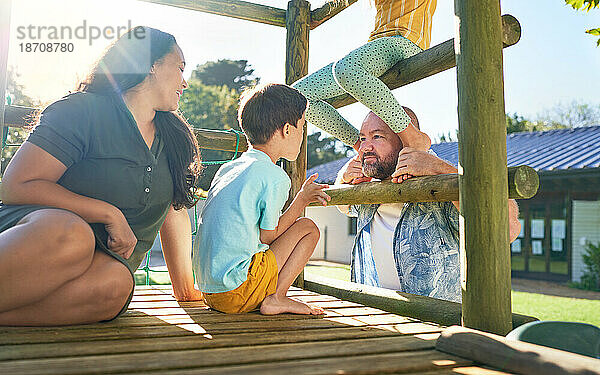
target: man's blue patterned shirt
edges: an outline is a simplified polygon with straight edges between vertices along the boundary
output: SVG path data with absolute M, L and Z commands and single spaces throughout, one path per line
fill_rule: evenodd
M 393 245 L 393 254 L 402 292 L 426 296 L 458 302 L 461 302 L 458 209 L 450 202 L 435 202 L 433 203 L 406 203 L 400 213 L 400 218 L 395 229 Z M 353 246 L 351 266 L 351 279 L 355 282 L 373 286 L 380 286 L 374 259 L 370 231 L 370 225 L 379 205 L 352 205 L 349 212 L 358 216 L 357 225 L 357 234 Z

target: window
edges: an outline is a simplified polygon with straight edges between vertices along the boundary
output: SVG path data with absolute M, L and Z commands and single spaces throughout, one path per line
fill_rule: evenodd
M 351 235 L 356 235 L 357 233 L 357 217 L 349 217 L 348 220 L 348 234 Z

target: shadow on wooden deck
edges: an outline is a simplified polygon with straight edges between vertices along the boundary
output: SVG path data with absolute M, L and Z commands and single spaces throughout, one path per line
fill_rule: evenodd
M 167 286 L 137 287 L 128 312 L 113 322 L 64 327 L 0 327 L 0 374 L 97 374 L 120 373 L 171 374 L 284 374 L 422 373 L 499 374 L 499 372 L 474 366 L 472 361 L 440 352 L 434 348 L 442 327 L 332 297 L 294 288 L 290 290 L 289 295 L 325 308 L 327 315 L 318 317 L 286 314 L 277 316 L 264 316 L 257 313 L 227 315 L 209 309 L 201 303 L 177 303 Z

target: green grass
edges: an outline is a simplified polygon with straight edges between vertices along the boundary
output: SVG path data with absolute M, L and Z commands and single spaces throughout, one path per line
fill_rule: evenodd
M 600 300 L 591 300 L 570 298 L 551 296 L 540 294 L 520 292 L 512 291 L 512 308 L 513 312 L 526 315 L 533 316 L 541 320 L 552 320 L 578 322 L 582 322 L 600 326 Z M 337 279 L 346 281 L 350 281 L 350 266 L 346 265 L 324 266 L 314 266 L 310 265 L 305 268 L 306 274 L 313 274 Z
M 169 276 L 167 272 L 150 272 L 150 285 L 167 285 L 171 283 Z M 146 272 L 142 270 L 137 270 L 134 275 L 136 285 L 145 285 L 146 281 Z
M 600 327 L 600 300 L 591 300 L 551 296 L 540 294 L 520 292 L 512 291 L 512 306 L 513 312 L 533 316 L 541 320 L 553 320 L 577 322 L 589 323 Z
M 309 274 L 313 274 L 317 275 L 345 281 L 350 281 L 350 266 L 348 265 L 339 264 L 334 266 L 325 266 L 307 265 L 305 268 L 305 272 Z

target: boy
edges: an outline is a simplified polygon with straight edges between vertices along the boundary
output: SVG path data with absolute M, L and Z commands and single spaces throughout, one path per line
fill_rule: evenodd
M 302 141 L 307 99 L 296 90 L 288 86 L 279 84 L 267 84 L 242 93 L 238 115 L 239 123 L 249 142 L 249 149 L 237 159 L 221 166 L 212 183 L 200 218 L 193 262 L 198 285 L 204 293 L 206 303 L 213 309 L 228 313 L 250 312 L 259 306 L 262 314 L 296 313 L 301 314 L 322 314 L 323 310 L 286 297 L 287 290 L 306 264 L 314 250 L 320 235 L 317 227 L 309 218 L 297 218 L 309 203 L 317 201 L 325 206 L 330 198 L 322 189 L 328 186 L 313 183 L 317 175 L 310 176 L 287 210 L 281 216 L 281 211 L 288 197 L 291 182 L 286 173 L 274 163 L 281 157 L 291 161 L 297 159 Z

